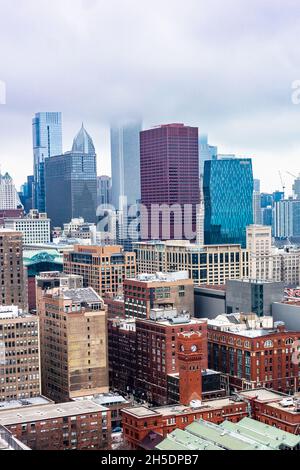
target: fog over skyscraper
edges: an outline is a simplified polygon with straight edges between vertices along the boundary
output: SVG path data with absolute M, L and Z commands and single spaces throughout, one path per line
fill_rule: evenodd
M 142 120 L 125 120 L 112 124 L 111 129 L 111 157 L 112 179 L 112 205 L 118 210 L 123 210 L 123 203 L 129 206 L 135 204 L 140 200 L 140 133 L 142 129 Z M 126 197 L 126 202 L 122 199 Z

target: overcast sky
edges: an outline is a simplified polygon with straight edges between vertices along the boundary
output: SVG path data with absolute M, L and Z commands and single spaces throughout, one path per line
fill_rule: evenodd
M 0 79 L 7 84 L 6 105 L 0 105 L 0 160 L 2 171 L 9 171 L 19 186 L 32 171 L 32 150 L 31 119 L 36 111 L 63 111 L 64 151 L 69 150 L 82 121 L 93 138 L 97 150 L 99 174 L 110 174 L 110 155 L 108 126 L 112 116 L 136 113 L 143 116 L 145 127 L 170 122 L 182 122 L 199 127 L 200 133 L 207 133 L 211 144 L 218 145 L 220 152 L 253 157 L 255 177 L 262 179 L 262 189 L 268 191 L 280 188 L 279 170 L 283 171 L 284 184 L 291 187 L 292 177 L 285 172 L 300 173 L 300 105 L 291 103 L 292 82 L 300 78 L 300 0 L 56 0 L 0 0 Z

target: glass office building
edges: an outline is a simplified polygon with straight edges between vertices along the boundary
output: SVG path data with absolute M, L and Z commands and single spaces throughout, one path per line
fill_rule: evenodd
M 45 160 L 46 208 L 48 216 L 51 220 L 53 227 L 61 227 L 72 219 L 82 217 L 87 222 L 96 223 L 97 194 L 97 177 L 96 154 L 94 145 L 90 136 L 83 127 L 74 139 L 73 146 L 71 151 Z
M 53 156 L 62 154 L 62 116 L 60 112 L 44 112 L 42 113 L 37 113 L 33 119 L 32 123 L 33 135 L 34 174 L 34 193 L 33 202 L 34 208 L 38 209 L 41 212 L 45 212 L 45 160 Z
M 205 162 L 204 171 L 204 181 L 203 185 L 205 204 L 205 219 L 204 228 L 205 244 L 209 245 L 218 244 L 240 244 L 244 249 L 246 246 L 246 227 L 253 224 L 253 191 L 254 185 L 253 178 L 252 159 L 228 158 L 225 157 L 220 159 Z

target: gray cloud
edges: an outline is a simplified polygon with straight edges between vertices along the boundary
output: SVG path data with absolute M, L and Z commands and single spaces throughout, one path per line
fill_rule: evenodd
M 169 121 L 180 121 L 199 126 L 200 130 L 209 134 L 211 143 L 219 145 L 220 151 L 253 156 L 256 176 L 261 176 L 264 189 L 270 190 L 280 186 L 278 169 L 299 172 L 298 155 L 300 151 L 300 107 L 291 103 L 291 83 L 300 77 L 300 58 L 298 49 L 300 4 L 295 0 L 256 0 L 249 2 L 238 0 L 151 0 L 109 0 L 0 0 L 0 79 L 7 83 L 7 105 L 0 107 L 0 160 L 2 168 L 10 171 L 19 183 L 32 171 L 31 118 L 34 112 L 46 110 L 62 110 L 64 117 L 64 129 L 65 151 L 69 148 L 74 135 L 83 120 L 95 141 L 99 157 L 99 171 L 106 173 L 110 170 L 107 125 L 114 114 L 137 113 L 143 115 L 146 126 Z

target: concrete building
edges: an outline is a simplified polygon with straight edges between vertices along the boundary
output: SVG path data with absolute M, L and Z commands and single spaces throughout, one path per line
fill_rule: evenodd
M 64 402 L 76 397 L 107 392 L 108 388 L 107 326 L 107 314 L 103 301 L 90 286 L 89 288 L 70 289 L 60 288 L 46 289 L 42 295 L 38 295 L 37 313 L 40 319 L 41 331 L 41 354 L 42 376 L 42 387 L 44 395 L 58 402 Z
M 272 306 L 273 302 L 277 302 L 282 300 L 284 296 L 284 283 L 282 282 L 263 281 L 247 279 L 241 280 L 228 280 L 226 283 L 226 312 L 227 314 L 239 312 L 250 312 L 254 313 L 259 317 L 272 315 Z
M 195 286 L 194 290 L 195 308 L 195 318 L 203 318 L 214 319 L 218 315 L 222 314 L 226 312 L 226 289 L 225 285 L 219 286 L 206 286 Z
M 252 314 L 219 315 L 215 320 L 208 320 L 208 349 L 209 367 L 214 370 L 219 371 L 229 376 L 229 386 L 231 390 L 238 391 L 263 387 L 288 393 L 293 393 L 300 391 L 299 380 L 299 364 L 293 360 L 296 343 L 300 337 L 300 332 L 287 331 L 283 323 L 274 323 L 272 317 L 258 317 Z
M 0 271 L 1 291 L 0 305 L 16 305 L 25 311 L 27 310 L 28 304 L 27 285 L 25 272 L 23 262 L 22 251 L 23 247 L 22 240 L 22 234 L 8 229 L 0 229 Z
M 188 312 L 192 317 L 194 314 L 194 286 L 193 282 L 189 277 L 188 272 L 180 272 L 176 273 L 158 273 L 154 275 L 144 274 L 140 274 L 134 279 L 126 279 L 124 282 L 124 293 L 125 315 L 140 318 L 149 318 L 151 310 L 158 308 L 164 308 L 175 309 L 179 312 Z
M 0 210 L 12 210 L 23 209 L 20 199 L 12 178 L 7 172 L 4 176 L 0 172 Z
M 104 296 L 109 292 L 116 294 L 123 285 L 124 279 L 129 278 L 136 277 L 136 258 L 135 253 L 125 252 L 121 246 L 88 246 L 76 245 L 73 251 L 64 254 L 64 272 L 67 274 L 75 274 L 83 276 L 83 283 L 84 287 L 92 287 L 100 296 Z
M 22 311 L 16 306 L 7 306 L 5 307 L 0 307 L 0 402 L 4 402 L 8 400 L 22 399 L 26 399 L 39 396 L 41 392 L 40 369 L 40 348 L 39 325 L 39 319 Z
M 163 242 L 157 241 L 143 242 L 135 244 L 135 248 L 137 259 L 137 267 L 138 273 L 145 273 L 154 274 L 158 272 L 169 272 L 188 271 L 189 277 L 193 280 L 195 285 L 224 285 L 227 279 L 237 279 L 249 277 L 249 259 L 248 250 L 242 249 L 240 245 L 213 245 L 205 246 L 192 244 L 188 241 L 183 241 L 167 241 Z
M 263 280 L 280 281 L 289 286 L 296 286 L 300 284 L 300 248 L 291 245 L 281 248 L 277 248 L 272 245 L 272 238 L 271 227 L 265 226 L 249 226 L 247 229 L 247 246 L 249 253 L 249 278 Z
M 20 441 L 15 438 L 10 431 L 4 427 L 0 425 L 0 451 L 9 450 L 9 451 L 16 450 L 31 450 Z
M 45 213 L 40 213 L 36 210 L 32 209 L 29 213 L 25 218 L 10 219 L 10 218 L 5 219 L 5 228 L 20 232 L 23 234 L 23 244 L 41 244 L 50 242 L 50 220 Z
M 16 409 L 0 410 L 0 424 L 10 431 L 14 437 L 33 450 L 54 450 L 58 451 L 67 450 L 105 450 L 110 449 L 111 437 L 111 411 L 93 401 L 77 401 L 73 402 L 56 404 L 47 404 L 31 406 L 24 406 Z

